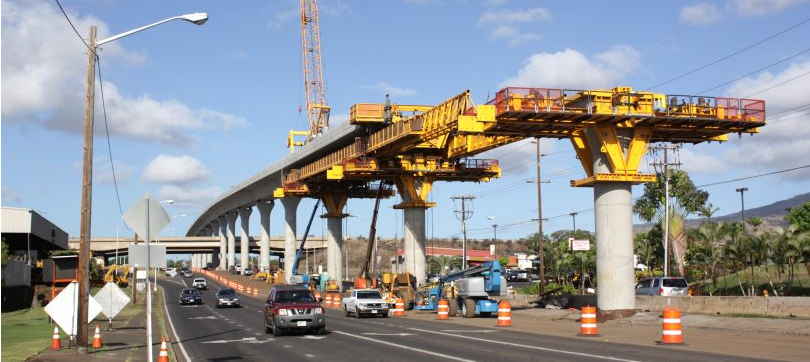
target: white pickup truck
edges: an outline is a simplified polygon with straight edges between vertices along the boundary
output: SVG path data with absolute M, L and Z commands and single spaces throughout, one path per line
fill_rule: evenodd
M 389 308 L 387 302 L 383 298 L 379 290 L 375 289 L 354 289 L 349 297 L 343 299 L 341 304 L 347 318 L 353 313 L 356 318 L 360 318 L 364 315 L 374 316 L 379 315 L 384 317 L 388 317 L 388 312 Z

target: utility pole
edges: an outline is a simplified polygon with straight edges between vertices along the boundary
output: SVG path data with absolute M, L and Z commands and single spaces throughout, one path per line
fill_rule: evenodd
M 473 213 L 472 207 L 468 210 L 466 206 L 466 201 L 468 200 L 472 201 L 476 198 L 473 196 L 455 196 L 450 198 L 453 200 L 461 200 L 461 211 L 454 210 L 454 213 L 457 219 L 461 221 L 462 225 L 462 269 L 467 269 L 467 246 L 466 225 L 466 221 L 472 217 Z
M 681 162 L 674 162 L 670 163 L 668 157 L 669 151 L 677 152 L 681 147 L 681 145 L 658 145 L 651 148 L 653 154 L 657 154 L 658 151 L 663 151 L 663 162 L 657 160 L 653 162 L 653 166 L 657 169 L 662 167 L 665 180 L 665 192 L 664 237 L 664 258 L 663 273 L 664 277 L 669 276 L 669 214 L 670 210 L 669 201 L 669 166 L 680 166 Z
M 89 32 L 88 47 L 88 61 L 86 75 L 86 87 L 84 125 L 83 158 L 83 173 L 80 230 L 80 240 L 78 270 L 79 286 L 77 312 L 77 327 L 76 344 L 79 353 L 86 354 L 88 341 L 88 326 L 87 322 L 89 297 L 89 273 L 90 251 L 92 192 L 93 137 L 94 105 L 96 54 L 96 36 L 97 30 L 96 26 L 91 26 Z
M 536 145 L 536 168 L 537 176 L 536 180 L 528 180 L 527 183 L 537 183 L 538 227 L 538 259 L 539 263 L 538 268 L 540 280 L 539 287 L 539 293 L 541 296 L 544 292 L 545 273 L 544 256 L 544 240 L 542 224 L 543 223 L 542 212 L 541 183 L 550 183 L 550 181 L 541 181 L 541 159 L 543 155 L 541 152 L 541 144 L 539 136 L 534 142 Z
M 742 231 L 744 235 L 746 231 L 745 224 L 745 219 L 744 214 L 745 210 L 744 205 L 744 193 L 749 190 L 748 189 L 747 187 L 743 187 L 741 188 L 737 188 L 736 191 L 740 193 L 741 197 L 741 221 Z
M 496 243 L 497 241 L 497 224 L 493 224 L 493 243 Z
M 576 217 L 578 214 L 578 212 L 573 212 L 569 214 L 572 216 L 573 226 L 572 232 L 571 234 L 571 238 L 575 238 L 576 228 Z

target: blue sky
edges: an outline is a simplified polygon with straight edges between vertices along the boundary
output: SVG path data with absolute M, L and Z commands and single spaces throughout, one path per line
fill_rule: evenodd
M 595 2 L 421 0 L 323 1 L 320 5 L 324 73 L 333 124 L 344 122 L 353 103 L 382 102 L 387 92 L 396 103 L 436 104 L 469 88 L 477 104 L 505 85 L 591 89 L 627 86 L 645 90 L 774 35 L 810 17 L 810 0 L 657 1 Z M 200 11 L 211 15 L 204 27 L 177 20 L 103 46 L 101 63 L 107 118 L 121 204 L 124 211 L 144 194 L 177 201 L 166 209 L 177 216 L 163 235 L 183 235 L 199 213 L 219 194 L 284 156 L 287 131 L 306 128 L 306 120 L 297 110 L 304 105 L 297 1 L 161 1 L 65 0 L 62 4 L 84 38 L 91 24 L 99 26 L 99 39 L 171 16 Z M 83 102 L 86 50 L 52 0 L 3 1 L 2 12 L 2 205 L 34 208 L 74 236 L 79 234 Z M 660 93 L 693 94 L 721 85 L 707 94 L 765 99 L 773 123 L 753 137 L 732 135 L 726 144 L 686 145 L 679 155 L 684 167 L 700 185 L 810 164 L 810 112 L 810 74 L 810 53 L 806 53 L 810 36 L 809 21 L 728 59 L 654 89 Z M 523 141 L 480 155 L 501 160 L 505 177 L 485 184 L 435 184 L 431 198 L 441 205 L 428 213 L 428 237 L 459 236 L 460 224 L 453 215 L 452 195 L 476 195 L 469 237 L 491 238 L 492 224 L 499 224 L 498 238 L 523 238 L 536 230 L 536 188 L 525 180 L 534 178 L 534 145 Z M 592 189 L 568 187 L 568 180 L 584 176 L 568 141 L 543 140 L 543 180 L 543 207 L 545 232 L 571 228 L 571 212 L 593 208 Z M 810 191 L 810 172 L 806 169 L 707 188 L 720 215 L 739 211 L 738 187 L 747 186 L 746 207 L 755 207 Z M 113 183 L 100 93 L 97 89 L 92 236 L 125 234 Z M 367 235 L 373 202 L 352 200 L 348 206 L 348 235 Z M 399 199 L 385 200 L 378 229 L 381 236 L 402 236 L 401 212 L 391 208 Z M 283 212 L 277 204 L 271 223 L 272 234 L 281 236 Z M 593 212 L 580 212 L 576 227 L 593 230 Z M 309 199 L 299 208 L 300 231 L 312 205 Z M 258 234 L 258 212 L 253 212 L 251 234 Z M 313 234 L 320 234 L 325 225 L 315 226 Z

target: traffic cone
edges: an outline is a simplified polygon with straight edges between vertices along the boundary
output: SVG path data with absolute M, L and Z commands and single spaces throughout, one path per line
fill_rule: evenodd
M 507 300 L 502 300 L 498 306 L 498 317 L 497 326 L 501 327 L 502 326 L 511 326 L 511 305 Z
M 684 345 L 681 328 L 681 313 L 678 307 L 668 306 L 664 308 L 663 315 L 663 327 L 661 344 L 674 345 Z
M 448 319 L 449 309 L 449 305 L 448 300 L 444 299 L 440 299 L 438 303 L 437 320 L 446 320 Z
M 58 327 L 55 327 L 54 330 L 52 339 L 51 350 L 57 350 L 61 349 L 61 342 Z
M 597 309 L 596 307 L 587 306 L 583 306 L 581 310 L 581 330 L 578 336 L 585 337 L 599 337 L 597 326 L 597 319 L 596 315 Z
M 92 342 L 92 347 L 97 349 L 103 347 L 103 343 L 100 334 L 100 329 L 98 324 L 97 324 L 95 329 L 93 343 Z
M 169 362 L 169 358 L 167 349 L 166 338 L 164 337 L 163 336 L 160 350 L 159 355 L 157 362 Z

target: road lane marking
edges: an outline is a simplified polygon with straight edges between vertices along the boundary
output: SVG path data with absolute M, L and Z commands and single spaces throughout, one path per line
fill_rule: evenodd
M 498 330 L 455 330 L 449 329 L 447 330 L 440 330 L 443 332 L 464 333 L 487 333 L 498 332 Z
M 640 361 L 600 355 L 577 352 L 541 347 L 507 342 L 474 337 L 440 332 L 427 330 L 416 328 L 410 328 L 408 329 L 422 332 L 438 334 L 459 338 L 469 339 L 479 341 L 499 344 L 504 345 L 545 351 L 580 356 L 616 361 L 629 362 L 640 362 Z
M 203 316 L 201 317 L 190 317 L 187 319 L 195 320 L 199 320 L 206 319 L 213 320 L 218 319 L 214 316 Z
M 475 362 L 472 360 L 466 359 L 459 357 L 426 350 L 397 344 L 376 339 L 348 333 L 340 331 L 332 331 L 332 333 L 336 333 L 377 343 L 383 344 L 391 346 L 398 348 L 427 354 L 435 356 L 458 361 Z
M 381 336 L 409 336 L 416 335 L 413 333 L 360 333 L 364 335 Z
M 305 354 L 305 357 L 311 358 L 315 358 L 316 356 L 312 354 Z
M 299 337 L 303 339 L 308 339 L 317 340 L 325 338 L 325 336 L 319 336 L 306 335 Z
M 273 341 L 275 340 L 271 338 L 263 340 L 259 340 L 255 337 L 245 337 L 241 339 L 231 340 L 220 340 L 200 342 L 198 343 L 207 344 L 217 344 L 234 343 L 232 342 L 238 343 L 257 344 L 261 344 Z
M 165 292 L 165 288 L 161 287 L 162 291 L 161 295 L 164 303 L 164 309 L 166 313 L 166 317 L 168 321 L 177 344 L 180 346 L 180 349 L 186 361 L 189 362 L 192 360 L 187 353 L 183 345 L 181 340 L 178 335 L 174 326 L 166 303 Z

